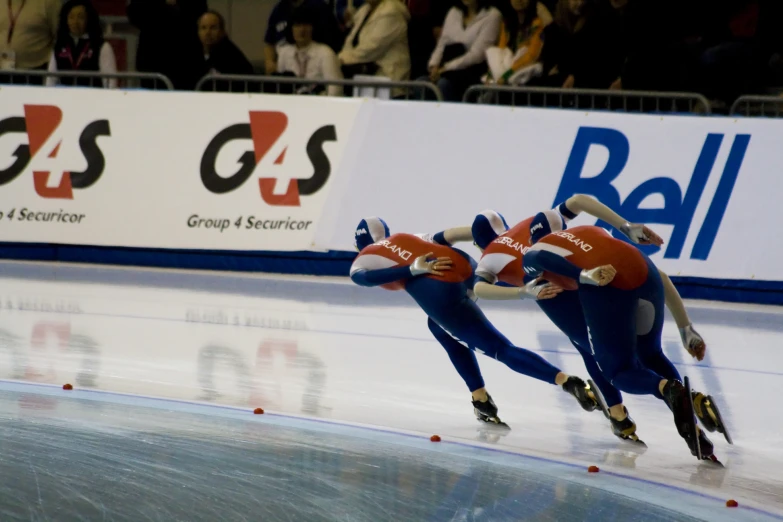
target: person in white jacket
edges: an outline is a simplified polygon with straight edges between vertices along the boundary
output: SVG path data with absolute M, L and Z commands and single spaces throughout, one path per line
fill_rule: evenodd
M 284 75 L 292 75 L 296 77 L 317 80 L 338 80 L 343 79 L 337 57 L 332 49 L 327 45 L 313 41 L 313 35 L 314 27 L 317 22 L 317 14 L 305 7 L 300 7 L 291 14 L 290 21 L 294 43 L 281 46 L 278 53 L 277 72 Z M 338 85 L 330 85 L 324 90 L 331 96 L 342 96 L 343 88 Z M 296 93 L 305 94 L 317 91 L 312 84 L 298 87 Z
M 497 43 L 503 16 L 498 9 L 490 6 L 487 0 L 462 0 L 462 5 L 452 8 L 447 14 L 440 37 L 429 61 L 429 78 L 421 78 L 437 84 L 446 101 L 461 101 L 463 93 L 470 85 L 480 83 L 480 78 L 487 71 L 486 58 L 486 50 Z
M 399 0 L 369 0 L 355 12 L 352 29 L 346 38 L 344 45 L 338 56 L 345 77 L 350 78 L 357 74 L 375 75 L 397 81 L 409 80 L 410 74 L 410 57 L 408 45 L 407 26 L 410 15 L 405 5 Z M 393 91 L 395 95 L 400 93 Z

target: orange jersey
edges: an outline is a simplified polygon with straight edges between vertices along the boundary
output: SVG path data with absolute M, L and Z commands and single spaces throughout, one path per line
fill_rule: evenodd
M 352 264 L 350 272 L 351 275 L 360 270 L 374 270 L 404 266 L 410 266 L 418 257 L 432 252 L 432 258 L 447 257 L 452 261 L 452 270 L 445 271 L 442 276 L 429 275 L 422 276 L 447 282 L 462 283 L 473 277 L 473 269 L 469 261 L 461 254 L 450 247 L 432 242 L 429 237 L 403 233 L 399 233 L 372 244 L 363 249 Z M 388 290 L 404 290 L 406 281 L 396 281 L 380 286 Z
M 491 242 L 484 251 L 475 273 L 493 284 L 498 281 L 518 287 L 523 286 L 525 274 L 522 267 L 524 253 L 532 246 L 530 236 L 530 225 L 534 217 L 530 217 L 517 224 Z
M 548 234 L 538 241 L 532 250 L 544 250 L 561 256 L 582 269 L 590 269 L 605 265 L 611 265 L 618 271 L 610 286 L 625 290 L 634 290 L 646 281 L 648 274 L 648 264 L 643 254 L 633 245 L 612 237 L 606 230 L 595 226 L 579 226 L 573 228 Z M 575 281 L 567 277 L 545 271 L 542 277 L 565 288 L 574 288 Z
M 476 274 L 494 285 L 499 281 L 513 286 L 520 287 L 524 285 L 525 274 L 523 268 L 524 256 L 532 246 L 530 229 L 535 215 L 520 222 L 490 243 L 484 251 L 476 270 Z M 545 211 L 554 220 L 561 219 L 563 228 L 569 219 L 564 213 L 561 205 L 554 209 Z M 563 288 L 574 290 L 578 287 L 575 282 L 571 283 Z

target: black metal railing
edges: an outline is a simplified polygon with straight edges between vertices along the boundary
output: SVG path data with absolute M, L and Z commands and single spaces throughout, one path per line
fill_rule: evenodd
M 209 74 L 201 79 L 196 86 L 197 91 L 280 94 L 316 94 L 330 91 L 329 87 L 337 87 L 331 90 L 334 95 L 343 96 L 359 95 L 368 91 L 368 97 L 385 97 L 410 100 L 443 100 L 442 94 L 436 85 L 428 82 L 414 81 L 395 81 L 379 79 L 358 79 L 346 80 L 308 79 L 283 76 L 237 75 Z
M 464 102 L 471 103 L 508 105 L 518 107 L 537 107 L 588 110 L 607 110 L 627 112 L 666 113 L 686 113 L 711 114 L 711 107 L 709 102 L 703 95 L 696 93 L 579 89 L 516 86 L 475 85 L 468 89 L 463 98 Z
M 0 84 L 27 85 L 46 85 L 48 80 L 61 85 L 88 87 L 111 87 L 130 88 L 142 88 L 154 90 L 174 90 L 172 82 L 164 75 L 157 73 L 125 72 L 109 73 L 94 71 L 57 71 L 53 72 L 40 70 L 2 70 L 0 74 Z
M 745 95 L 738 98 L 732 105 L 730 111 L 730 115 L 749 117 L 769 117 L 778 118 L 783 117 L 783 97 L 767 96 Z

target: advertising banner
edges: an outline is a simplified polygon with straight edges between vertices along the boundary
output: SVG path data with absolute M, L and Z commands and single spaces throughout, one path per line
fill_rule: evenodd
M 713 278 L 783 280 L 777 259 L 783 254 L 781 242 L 768 238 L 782 223 L 778 185 L 783 157 L 783 123 L 774 120 L 650 115 L 508 108 L 457 104 L 378 103 L 373 112 L 371 130 L 363 139 L 357 163 L 372 166 L 352 175 L 350 187 L 343 200 L 330 245 L 334 249 L 350 250 L 356 225 L 365 216 L 381 216 L 394 232 L 423 233 L 470 224 L 474 216 L 485 209 L 497 210 L 512 225 L 579 192 L 595 197 L 631 221 L 648 224 L 666 240 L 664 247 L 646 249 L 656 264 L 673 275 Z M 597 220 L 580 216 L 573 224 L 595 224 Z
M 313 240 L 361 102 L 352 100 L 325 100 L 317 97 L 257 96 L 207 93 L 187 93 L 2 87 L 0 97 L 0 241 L 10 241 L 155 248 L 235 250 L 314 250 Z

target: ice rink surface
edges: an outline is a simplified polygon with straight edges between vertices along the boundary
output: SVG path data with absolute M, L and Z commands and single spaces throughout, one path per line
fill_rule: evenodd
M 468 391 L 427 329 L 425 316 L 404 293 L 362 288 L 337 280 L 0 262 L 0 520 L 218 520 L 467 521 L 522 520 L 550 521 L 783 520 L 783 419 L 780 403 L 783 386 L 783 309 L 689 301 L 689 314 L 709 345 L 707 359 L 697 364 L 682 348 L 674 322 L 668 321 L 664 333 L 665 350 L 695 387 L 717 398 L 736 443 L 730 447 L 719 434 L 710 434 L 725 468 L 696 461 L 676 433 L 668 409 L 654 398 L 626 396 L 626 403 L 649 447 L 645 452 L 612 436 L 603 414 L 585 412 L 561 389 L 516 374 L 496 361 L 478 355 L 488 388 L 513 431 L 504 434 L 481 426 L 474 418 Z M 516 344 L 533 350 L 564 370 L 586 377 L 580 356 L 532 303 L 481 304 L 494 324 Z M 737 499 L 740 508 L 726 508 L 727 499 Z M 600 466 L 600 473 L 586 473 L 589 465 Z M 441 435 L 443 443 L 429 442 L 432 434 Z

